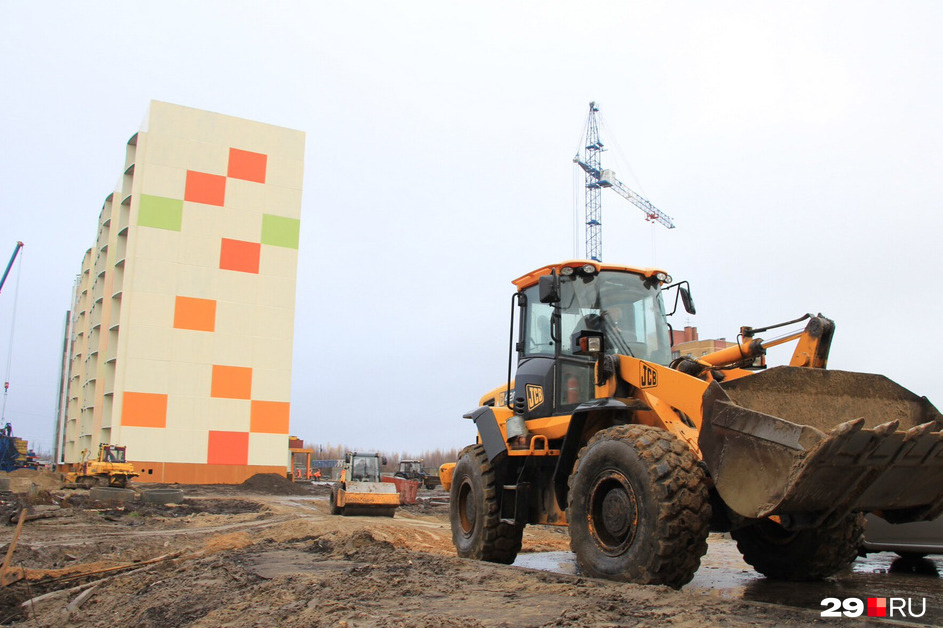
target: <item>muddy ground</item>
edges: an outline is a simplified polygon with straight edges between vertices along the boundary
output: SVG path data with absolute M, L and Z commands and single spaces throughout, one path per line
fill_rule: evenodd
M 25 521 L 9 567 L 24 567 L 26 577 L 0 588 L 0 625 L 55 626 L 347 626 L 624 626 L 666 624 L 684 626 L 806 625 L 819 621 L 818 612 L 731 600 L 657 586 L 639 586 L 458 559 L 451 544 L 446 494 L 421 489 L 419 505 L 402 507 L 393 518 L 343 517 L 329 515 L 327 485 L 293 484 L 277 476 L 256 476 L 240 486 L 183 486 L 182 504 L 146 505 L 140 497 L 120 507 L 91 501 L 86 490 L 61 490 L 54 474 L 17 472 L 11 475 L 11 488 L 42 517 Z M 565 529 L 529 526 L 524 535 L 523 552 L 569 550 Z M 0 523 L 0 556 L 5 555 L 16 527 Z M 155 486 L 135 485 L 139 493 Z

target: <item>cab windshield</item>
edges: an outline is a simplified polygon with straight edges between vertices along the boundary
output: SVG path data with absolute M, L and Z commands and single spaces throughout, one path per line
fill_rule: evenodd
M 125 452 L 123 449 L 111 448 L 107 448 L 105 451 L 105 462 L 124 463 L 125 461 Z
M 575 274 L 560 277 L 561 299 L 559 307 L 561 317 L 560 336 L 560 355 L 575 355 L 578 351 L 578 336 L 584 329 L 604 332 L 605 352 L 631 356 L 664 365 L 671 361 L 669 330 L 658 285 L 634 273 L 606 270 L 594 275 Z M 527 353 L 549 355 L 554 353 L 554 343 L 550 337 L 549 320 L 553 308 L 534 299 L 530 303 L 527 325 Z
M 351 481 L 360 482 L 374 482 L 379 481 L 379 470 L 378 459 L 375 457 L 363 457 L 355 456 L 352 462 Z

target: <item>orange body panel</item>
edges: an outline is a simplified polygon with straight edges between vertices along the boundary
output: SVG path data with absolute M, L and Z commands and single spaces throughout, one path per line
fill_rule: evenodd
M 374 506 L 387 507 L 392 506 L 396 507 L 400 505 L 400 494 L 396 492 L 394 486 L 394 492 L 388 493 L 360 492 L 341 489 L 337 491 L 337 505 L 341 507 L 350 506 Z
M 601 270 L 608 270 L 625 271 L 639 274 L 645 277 L 650 277 L 660 272 L 665 272 L 661 269 L 653 268 L 637 268 L 617 265 L 603 264 L 599 262 L 587 260 L 570 260 L 558 264 L 554 264 L 543 267 L 520 277 L 512 281 L 519 291 L 538 283 L 539 277 L 551 274 L 555 270 L 559 273 L 560 269 L 567 267 L 580 267 L 588 264 L 594 266 L 597 272 Z

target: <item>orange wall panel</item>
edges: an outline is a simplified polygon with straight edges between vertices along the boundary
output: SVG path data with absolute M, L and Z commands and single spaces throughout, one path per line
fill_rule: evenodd
M 256 243 L 223 238 L 221 242 L 220 255 L 220 269 L 258 274 L 261 249 L 261 243 Z
M 248 460 L 249 432 L 227 432 L 210 430 L 209 433 L 207 463 L 223 465 L 246 465 Z
M 211 397 L 220 398 L 251 399 L 252 375 L 252 368 L 220 365 L 214 364 L 212 370 Z
M 196 484 L 240 484 L 256 474 L 275 474 L 285 478 L 287 472 L 286 466 L 238 465 L 224 465 L 185 463 L 168 463 L 156 461 L 132 461 L 136 470 L 140 475 L 132 481 L 137 484 L 161 483 Z
M 167 406 L 168 395 L 164 394 L 133 392 L 124 392 L 121 416 L 121 423 L 125 426 L 157 428 L 166 428 Z
M 290 402 L 258 401 L 254 399 L 251 403 L 250 426 L 250 431 L 257 433 L 288 434 L 289 430 Z
M 225 200 L 226 177 L 222 176 L 188 170 L 186 175 L 185 192 L 184 198 L 186 201 L 223 207 Z
M 177 296 L 175 300 L 174 323 L 174 328 L 211 332 L 215 330 L 216 306 L 217 301 L 210 299 L 205 299 Z
M 230 148 L 228 168 L 228 176 L 233 178 L 251 181 L 265 184 L 267 159 L 267 155 L 238 149 L 234 148 Z

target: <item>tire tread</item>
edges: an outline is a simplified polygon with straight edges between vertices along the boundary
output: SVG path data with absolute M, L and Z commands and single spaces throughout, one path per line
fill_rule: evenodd
M 459 462 L 466 456 L 471 458 L 481 474 L 484 515 L 480 541 L 467 551 L 463 551 L 456 545 L 459 556 L 490 562 L 509 564 L 513 563 L 522 546 L 523 526 L 518 526 L 501 521 L 498 500 L 498 486 L 494 467 L 488 459 L 483 446 L 478 444 L 465 447 L 459 454 Z M 458 524 L 455 520 L 455 514 L 452 513 L 453 534 Z M 452 500 L 457 510 L 458 507 L 454 494 Z M 457 482 L 452 486 L 457 487 Z
M 582 460 L 594 445 L 604 440 L 620 441 L 633 448 L 648 470 L 648 481 L 655 497 L 659 535 L 650 541 L 656 549 L 647 565 L 632 565 L 633 573 L 625 574 L 624 579 L 643 584 L 663 584 L 678 588 L 690 581 L 700 565 L 700 559 L 706 553 L 711 511 L 704 473 L 697 458 L 685 444 L 673 434 L 659 428 L 635 424 L 625 424 L 598 431 L 580 451 L 568 481 L 569 491 L 567 517 L 572 527 L 571 514 L 575 496 L 574 486 Z M 571 549 L 578 554 L 578 541 L 571 532 Z

